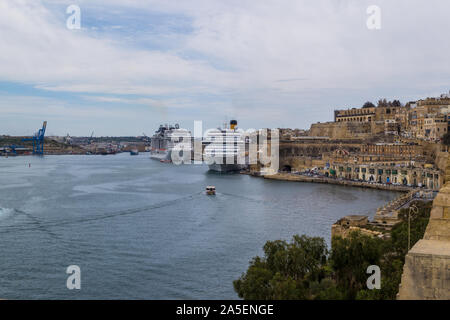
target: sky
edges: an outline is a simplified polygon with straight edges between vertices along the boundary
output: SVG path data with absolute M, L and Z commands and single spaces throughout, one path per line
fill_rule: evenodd
M 182 1 L 160 0 L 0 0 L 0 134 L 31 135 L 47 120 L 49 135 L 89 136 L 93 130 L 95 136 L 152 134 L 161 123 L 179 123 L 181 127 L 193 129 L 195 119 L 203 121 L 203 129 L 216 127 L 234 117 L 244 129 L 288 127 L 308 129 L 311 123 L 333 121 L 333 109 L 360 107 L 367 101 L 376 102 L 379 98 L 396 99 L 406 102 L 441 94 L 450 91 L 450 43 L 448 36 L 450 29 L 450 0 L 261 0 L 186 0 Z M 80 29 L 69 29 L 66 22 L 72 14 L 65 12 L 70 4 L 80 7 Z M 367 8 L 374 4 L 380 8 L 380 29 L 369 29 Z

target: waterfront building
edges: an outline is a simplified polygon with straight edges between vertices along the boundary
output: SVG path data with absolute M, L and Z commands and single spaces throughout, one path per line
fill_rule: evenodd
M 434 190 L 438 190 L 442 184 L 443 178 L 442 172 L 431 165 L 425 165 L 422 167 L 414 166 L 414 163 L 378 164 L 366 164 L 350 163 L 332 163 L 329 168 L 324 168 L 324 175 L 330 177 L 376 183 L 405 185 L 413 187 L 425 187 Z

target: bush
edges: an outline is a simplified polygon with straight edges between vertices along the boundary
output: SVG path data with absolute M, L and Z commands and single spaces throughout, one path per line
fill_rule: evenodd
M 240 298 L 248 300 L 265 300 L 314 299 L 323 300 L 334 299 L 359 299 L 370 300 L 395 299 L 398 291 L 405 259 L 407 253 L 408 225 L 407 220 L 408 208 L 400 212 L 399 216 L 402 221 L 392 229 L 390 238 L 384 239 L 374 238 L 354 231 L 348 238 L 337 237 L 332 239 L 332 249 L 330 254 L 323 238 L 294 235 L 290 243 L 280 240 L 267 242 L 264 246 L 264 256 L 253 258 L 247 271 L 238 279 L 233 282 L 234 288 Z M 431 203 L 416 202 L 418 213 L 411 218 L 411 247 L 423 237 L 428 222 L 431 209 Z M 381 290 L 368 290 L 366 286 L 368 275 L 366 271 L 369 265 L 378 265 L 381 270 Z

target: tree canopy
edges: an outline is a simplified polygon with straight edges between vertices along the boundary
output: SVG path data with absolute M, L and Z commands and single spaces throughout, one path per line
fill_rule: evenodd
M 377 107 L 371 102 L 369 101 L 365 103 L 362 108 L 373 108 Z
M 322 281 L 328 273 L 327 266 L 327 247 L 324 239 L 316 237 L 299 236 L 295 235 L 290 243 L 282 240 L 272 241 L 268 241 L 264 246 L 264 258 L 255 257 L 251 262 L 247 272 L 234 282 L 234 287 L 240 298 L 255 300 L 278 299 L 313 299 L 319 294 L 324 295 L 326 291 L 332 294 L 336 291 L 334 284 L 328 281 L 322 283 Z
M 264 257 L 256 257 L 251 260 L 248 270 L 238 279 L 233 282 L 234 288 L 240 298 L 248 300 L 331 299 L 395 299 L 398 291 L 408 246 L 408 227 L 407 220 L 409 209 L 401 209 L 399 216 L 401 220 L 392 230 L 389 238 L 382 239 L 364 235 L 359 232 L 353 232 L 347 238 L 336 237 L 332 239 L 332 248 L 330 252 L 323 238 L 294 235 L 290 243 L 283 240 L 269 241 L 263 247 Z M 415 202 L 419 212 L 411 217 L 411 247 L 423 237 L 428 222 L 431 209 L 431 203 Z M 368 290 L 366 282 L 369 275 L 365 272 L 370 265 L 378 265 L 381 270 L 381 290 Z
M 384 98 L 385 99 L 380 99 L 378 102 L 378 107 L 401 107 L 402 105 L 402 103 L 398 100 L 388 101 L 388 100 Z

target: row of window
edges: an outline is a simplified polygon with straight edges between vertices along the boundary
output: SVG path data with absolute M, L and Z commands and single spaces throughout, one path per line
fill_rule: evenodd
M 394 170 L 388 169 L 378 169 L 377 171 L 378 175 L 382 175 L 384 173 L 387 175 L 398 175 L 398 170 L 392 169 Z M 361 170 L 362 174 L 367 172 L 367 168 L 362 168 L 356 167 L 358 168 L 354 168 L 354 172 L 359 173 Z M 344 171 L 351 172 L 352 170 L 351 166 L 344 169 L 344 167 L 339 167 L 339 171 L 342 172 Z M 422 177 L 424 177 L 433 178 L 433 174 L 432 173 L 428 173 L 422 172 Z M 369 168 L 368 171 L 371 174 L 375 174 L 376 170 L 377 169 L 371 168 Z M 401 170 L 401 174 L 403 175 L 407 175 L 409 173 L 405 170 Z M 434 179 L 438 179 L 438 174 L 434 174 Z M 417 172 L 413 172 L 413 176 L 417 176 Z
M 338 117 L 337 122 L 361 122 L 366 121 L 370 122 L 371 121 L 371 117 L 367 117 L 367 119 L 364 117 L 356 117 L 351 118 L 345 118 L 341 119 L 339 118 Z
M 419 182 L 415 177 L 412 181 L 409 182 L 407 178 L 403 177 L 402 179 L 397 179 L 399 178 L 395 177 L 391 180 L 390 177 L 386 177 L 383 180 L 381 176 L 378 176 L 377 180 L 372 174 L 368 178 L 364 173 L 362 176 L 362 180 L 365 181 L 374 182 L 376 181 L 380 183 L 396 183 L 400 182 L 404 185 L 408 185 L 410 182 L 413 186 L 418 186 L 420 182 L 423 185 L 427 185 L 426 181 Z M 439 182 L 437 181 L 433 184 L 433 180 L 429 180 L 428 183 L 428 187 L 433 189 L 434 186 L 437 190 L 439 187 Z M 346 177 L 351 180 L 351 178 L 350 174 Z

